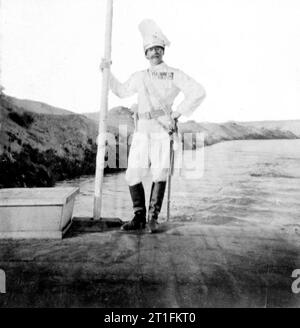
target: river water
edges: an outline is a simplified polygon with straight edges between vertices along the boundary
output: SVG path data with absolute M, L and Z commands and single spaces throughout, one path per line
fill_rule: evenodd
M 204 148 L 204 170 L 201 178 L 189 179 L 177 175 L 172 178 L 171 214 L 171 221 L 196 221 L 202 224 L 224 225 L 229 224 L 262 225 L 282 226 L 294 228 L 300 227 L 300 140 L 252 140 L 248 141 L 233 141 L 220 143 Z M 131 203 L 127 185 L 124 178 L 125 172 L 104 176 L 102 217 L 119 217 L 123 220 L 129 220 L 132 216 Z M 74 210 L 74 216 L 92 217 L 93 208 L 94 177 L 83 177 L 76 180 L 60 182 L 57 186 L 80 186 L 80 193 L 76 200 Z M 151 176 L 149 175 L 144 182 L 147 200 L 148 200 L 151 183 Z M 161 221 L 165 220 L 166 214 L 166 200 L 162 208 Z

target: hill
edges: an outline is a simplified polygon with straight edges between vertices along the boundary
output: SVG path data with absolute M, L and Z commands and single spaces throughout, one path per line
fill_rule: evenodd
M 0 93 L 0 188 L 7 187 L 19 187 L 52 186 L 59 180 L 72 179 L 81 175 L 95 174 L 96 152 L 97 148 L 96 141 L 98 133 L 98 119 L 99 113 L 88 113 L 79 115 L 69 111 L 38 102 L 27 100 L 22 100 Z M 293 139 L 300 138 L 300 120 L 290 121 L 238 122 L 228 122 L 220 124 L 215 123 L 190 121 L 178 124 L 180 133 L 203 133 L 205 137 L 205 145 L 211 145 L 222 141 L 256 139 Z M 129 109 L 122 107 L 115 107 L 108 112 L 107 125 L 110 136 L 106 149 L 109 165 L 105 168 L 105 172 L 114 172 L 118 169 L 120 151 L 124 154 L 128 153 L 132 134 L 134 130 L 133 118 Z M 185 144 L 186 150 L 197 146 L 194 139 Z M 114 162 L 109 161 L 108 154 L 115 154 Z
M 289 131 L 296 135 L 300 138 L 300 120 L 282 120 L 280 121 L 263 121 L 243 122 L 239 122 L 240 125 L 244 126 L 244 125 L 252 127 L 260 128 L 261 129 L 266 128 L 264 129 L 282 130 Z
M 204 141 L 205 145 L 211 145 L 223 141 L 238 140 L 261 139 L 295 139 L 300 138 L 300 120 L 292 120 L 288 121 L 280 121 L 236 122 L 216 123 L 188 121 L 184 123 L 179 123 L 179 132 L 183 133 L 204 133 Z M 120 107 L 109 110 L 109 117 L 108 121 L 110 127 L 113 131 L 117 131 L 119 124 L 126 124 L 131 127 L 130 132 L 133 128 L 133 121 L 129 109 Z M 85 113 L 84 115 L 96 122 L 98 122 L 99 113 Z M 188 149 L 194 146 L 188 143 L 184 146 Z
M 31 111 L 17 105 L 21 102 L 17 100 L 2 94 L 0 98 L 0 120 L 1 124 L 0 135 L 0 188 L 7 187 L 16 187 L 53 186 L 57 180 L 71 179 L 83 175 L 95 173 L 96 153 L 97 147 L 96 142 L 96 138 L 98 134 L 98 127 L 97 123 L 82 115 L 78 115 L 71 112 L 67 114 L 59 109 L 52 111 L 61 114 L 45 114 L 36 112 L 37 106 Z M 124 142 L 118 143 L 116 132 L 113 126 L 108 128 L 112 132 L 117 142 L 117 147 L 124 147 Z M 117 150 L 109 144 L 106 150 L 113 152 Z M 106 167 L 105 172 L 114 172 L 116 168 L 110 168 Z M 116 154 L 116 159 L 118 162 L 118 157 Z M 27 105 L 31 103 L 26 102 Z
M 126 126 L 129 134 L 132 134 L 134 130 L 134 122 L 133 117 L 129 109 L 124 107 L 116 107 L 109 110 L 108 113 L 107 121 L 108 131 L 113 133 L 118 134 L 121 126 L 123 127 Z M 94 122 L 98 124 L 99 116 L 99 112 L 95 112 L 93 113 L 84 113 L 82 114 Z
M 196 133 L 197 132 L 203 133 L 205 137 L 205 145 L 211 145 L 219 142 L 235 140 L 270 139 L 295 139 L 300 138 L 300 121 L 277 121 L 276 123 L 271 121 L 261 122 L 228 122 L 220 124 L 214 123 L 198 123 L 194 121 L 188 121 L 179 125 L 179 130 L 183 133 L 192 132 Z
M 14 97 L 6 96 L 6 100 L 10 102 L 11 106 L 14 106 L 21 109 L 39 114 L 63 115 L 71 115 L 75 113 L 73 112 L 68 110 L 55 107 L 42 102 L 24 99 L 19 99 Z

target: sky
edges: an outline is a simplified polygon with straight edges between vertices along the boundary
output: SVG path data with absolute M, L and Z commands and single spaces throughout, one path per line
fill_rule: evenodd
M 300 0 L 114 0 L 113 32 L 112 43 L 112 71 L 120 81 L 125 82 L 133 72 L 147 68 L 149 64 L 144 56 L 141 36 L 138 30 L 138 25 L 144 18 L 154 19 L 171 42 L 171 46 L 166 49 L 164 60 L 168 65 L 181 69 L 204 86 L 207 96 L 202 104 L 189 119 L 214 122 L 300 119 Z M 94 112 L 100 110 L 101 84 L 100 61 L 104 54 L 104 43 L 106 8 L 106 0 L 0 0 L 1 19 L 0 82 L 4 87 L 6 94 L 17 97 L 41 101 L 57 107 L 68 109 L 77 113 Z M 110 92 L 109 99 L 109 107 L 122 106 L 130 106 L 136 102 L 136 96 L 120 100 Z M 174 110 L 182 98 L 182 94 L 174 104 Z

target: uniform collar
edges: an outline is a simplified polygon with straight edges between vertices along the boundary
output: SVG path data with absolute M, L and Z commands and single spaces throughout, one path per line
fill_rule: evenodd
M 156 71 L 166 68 L 167 66 L 163 61 L 161 64 L 153 66 L 150 66 L 149 69 L 151 71 Z

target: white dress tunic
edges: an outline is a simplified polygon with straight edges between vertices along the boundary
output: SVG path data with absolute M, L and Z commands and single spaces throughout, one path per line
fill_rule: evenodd
M 153 182 L 163 181 L 167 180 L 169 164 L 169 149 L 170 145 L 168 133 L 157 120 L 159 120 L 164 126 L 169 126 L 169 118 L 166 114 L 156 119 L 151 119 L 145 118 L 145 113 L 166 108 L 171 112 L 174 101 L 180 92 L 183 92 L 184 98 L 175 110 L 177 112 L 184 116 L 190 116 L 201 103 L 205 97 L 205 91 L 203 87 L 193 79 L 178 69 L 167 66 L 164 62 L 162 64 L 151 67 L 147 70 L 134 73 L 126 83 L 120 83 L 111 73 L 110 85 L 112 92 L 120 98 L 128 97 L 137 94 L 138 96 L 138 107 L 137 111 L 140 116 L 132 141 L 128 161 L 128 167 L 126 173 L 126 181 L 131 186 L 140 183 L 150 167 L 152 175 Z M 149 82 L 153 88 L 149 88 Z

